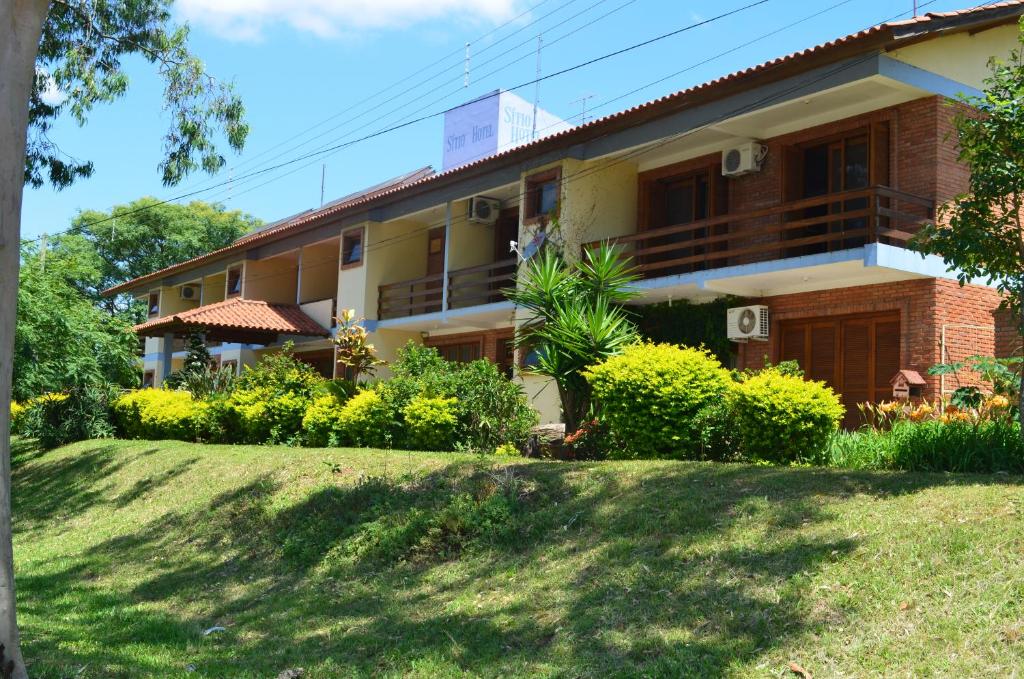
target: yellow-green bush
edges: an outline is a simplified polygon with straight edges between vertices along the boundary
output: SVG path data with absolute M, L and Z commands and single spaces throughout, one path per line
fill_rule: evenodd
M 609 428 L 617 443 L 609 452 L 610 457 L 650 457 L 685 458 L 694 456 L 699 448 L 699 432 L 694 418 L 702 408 L 722 399 L 733 383 L 729 374 L 712 354 L 705 350 L 665 344 L 639 344 L 627 348 L 621 355 L 613 357 L 589 369 L 584 375 L 592 387 L 594 400 L 600 407 L 602 420 Z
M 306 445 L 320 447 L 338 445 L 342 438 L 341 417 L 343 405 L 334 395 L 327 394 L 315 398 L 308 407 L 302 421 L 302 428 Z
M 412 449 L 438 451 L 451 450 L 455 439 L 455 431 L 459 423 L 456 414 L 458 399 L 453 397 L 448 398 L 420 395 L 413 398 L 402 410 L 405 429 L 404 445 Z
M 10 428 L 13 433 L 18 433 L 21 419 L 26 411 L 27 410 L 26 406 L 12 400 L 10 406 Z
M 819 459 L 831 436 L 837 429 L 845 411 L 834 391 L 822 382 L 808 381 L 800 377 L 783 374 L 774 369 L 769 369 L 746 379 L 734 387 L 730 397 L 733 415 L 743 454 L 754 459 L 777 462 L 811 461 Z
M 377 390 L 363 390 L 351 398 L 342 408 L 339 414 L 338 431 L 340 444 L 382 448 L 391 446 L 400 432 L 395 412 Z
M 112 402 L 113 419 L 119 433 L 124 437 L 150 440 L 173 439 L 191 441 L 196 439 L 199 425 L 204 415 L 206 403 L 195 400 L 189 392 L 160 389 L 143 389 L 126 393 Z
M 237 418 L 241 431 L 241 442 L 255 444 L 278 443 L 290 443 L 301 429 L 304 415 L 311 399 L 305 395 L 291 391 L 275 394 L 272 389 L 264 387 L 255 387 L 250 389 L 238 389 L 230 396 L 229 405 L 237 414 Z

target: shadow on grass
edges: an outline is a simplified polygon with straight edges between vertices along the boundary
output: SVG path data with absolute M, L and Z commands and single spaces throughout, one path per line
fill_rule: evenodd
M 61 676 L 85 664 L 102 676 L 165 676 L 193 664 L 200 676 L 271 676 L 291 666 L 316 667 L 322 676 L 394 674 L 452 675 L 719 676 L 801 634 L 818 631 L 830 621 L 814 612 L 812 594 L 803 586 L 808 574 L 849 555 L 859 543 L 830 524 L 834 501 L 855 496 L 889 497 L 949 484 L 1018 483 L 1019 479 L 668 463 L 645 469 L 628 465 L 537 463 L 512 466 L 526 493 L 517 517 L 520 530 L 513 539 L 476 544 L 464 557 L 450 563 L 416 559 L 387 562 L 353 555 L 352 542 L 372 526 L 435 511 L 480 470 L 461 462 L 422 477 L 322 487 L 294 506 L 275 510 L 276 482 L 267 475 L 213 499 L 199 511 L 168 514 L 129 534 L 108 541 L 45 574 L 18 577 L 19 592 L 30 614 L 59 620 L 47 635 L 27 640 L 35 676 Z M 18 493 L 54 492 L 65 497 L 31 502 L 33 522 L 99 501 L 105 476 L 119 468 L 107 449 L 98 447 L 18 477 Z M 101 589 L 97 583 L 126 564 L 141 574 L 132 587 Z M 117 498 L 119 506 L 129 505 L 148 490 L 145 484 Z M 496 593 L 477 607 L 463 600 L 472 593 Z M 225 634 L 203 637 L 200 630 L 215 623 L 227 627 Z M 188 604 L 205 612 L 202 620 L 176 613 Z M 166 474 L 185 474 L 188 462 Z

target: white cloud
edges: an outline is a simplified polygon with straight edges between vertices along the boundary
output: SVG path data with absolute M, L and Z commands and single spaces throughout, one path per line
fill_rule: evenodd
M 297 30 L 325 38 L 331 38 L 364 30 L 404 28 L 422 22 L 442 18 L 454 20 L 465 19 L 494 24 L 512 18 L 519 8 L 520 0 L 178 0 L 176 6 L 183 18 L 191 23 L 206 27 L 222 36 L 238 40 L 254 40 L 260 38 L 265 27 L 272 24 L 285 24 Z

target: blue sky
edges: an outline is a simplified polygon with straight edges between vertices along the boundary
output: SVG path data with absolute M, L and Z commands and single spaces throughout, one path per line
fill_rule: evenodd
M 95 161 L 95 175 L 63 191 L 26 188 L 23 215 L 23 237 L 63 230 L 80 209 L 106 209 L 148 194 L 164 199 L 206 189 L 192 199 L 217 201 L 270 221 L 319 205 L 322 164 L 326 164 L 326 201 L 424 165 L 441 166 L 442 120 L 439 116 L 329 154 L 246 178 L 246 174 L 443 109 L 487 92 L 533 80 L 536 72 L 536 38 L 542 35 L 541 73 L 551 73 L 658 35 L 750 4 L 753 0 L 211 0 L 179 0 L 175 12 L 192 26 L 192 47 L 217 77 L 234 82 L 245 103 L 252 130 L 244 153 L 230 156 L 227 170 L 215 178 L 196 174 L 175 188 L 162 187 L 157 169 L 167 122 L 161 109 L 160 83 L 150 67 L 139 60 L 127 64 L 133 85 L 125 99 L 96 110 L 85 128 L 63 120 L 50 135 L 67 154 Z M 913 0 L 769 0 L 763 4 L 621 56 L 540 83 L 540 106 L 566 119 L 578 122 L 584 96 L 589 120 L 769 59 L 856 31 L 903 11 L 909 16 Z M 971 5 L 971 0 L 922 0 L 923 11 L 942 11 Z M 470 87 L 462 88 L 464 43 L 471 42 Z M 760 40 L 762 36 L 821 11 L 821 15 Z M 530 101 L 534 97 L 533 85 L 516 92 Z

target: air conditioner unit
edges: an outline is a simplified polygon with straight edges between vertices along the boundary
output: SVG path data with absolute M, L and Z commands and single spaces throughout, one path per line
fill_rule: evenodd
M 498 218 L 501 206 L 500 200 L 483 196 L 475 196 L 470 199 L 469 212 L 469 221 L 474 223 L 489 224 L 495 223 Z
M 739 176 L 760 171 L 763 162 L 767 154 L 768 147 L 755 141 L 750 141 L 722 150 L 722 175 L 727 176 Z
M 766 341 L 769 337 L 769 311 L 767 306 L 761 305 L 731 308 L 727 310 L 727 336 L 730 340 L 742 342 L 749 340 L 755 340 Z
M 198 300 L 200 296 L 200 285 L 184 285 L 179 288 L 179 298 L 185 300 Z

